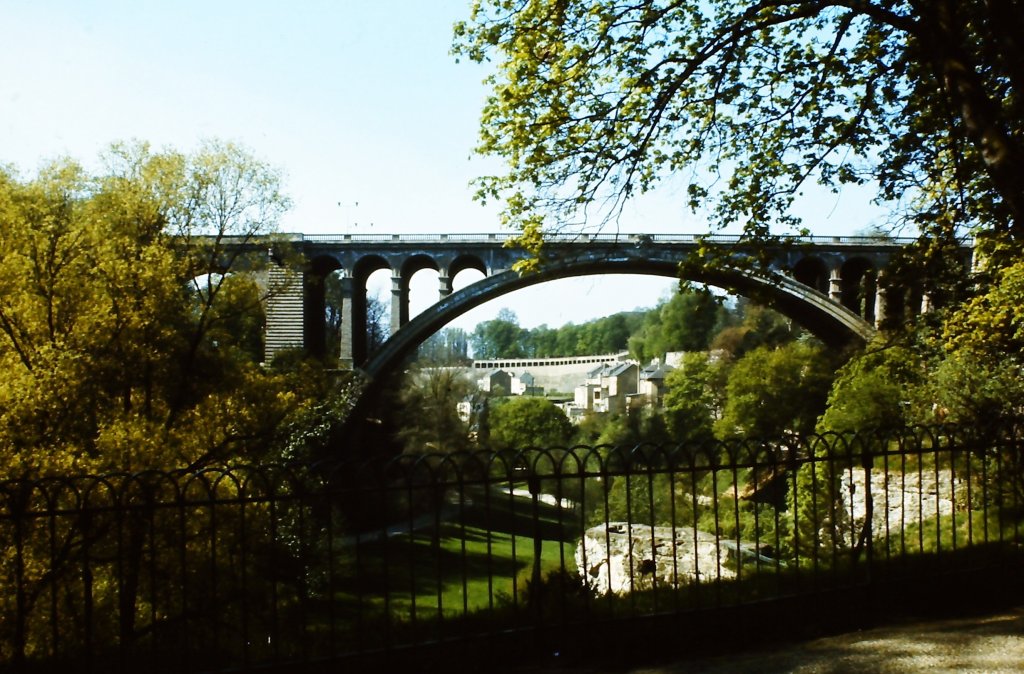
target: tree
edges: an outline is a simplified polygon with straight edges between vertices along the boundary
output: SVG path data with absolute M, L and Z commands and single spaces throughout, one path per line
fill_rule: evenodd
M 343 296 L 341 274 L 336 271 L 326 275 L 324 279 L 324 315 L 325 337 L 325 353 L 327 358 L 336 358 L 340 357 L 341 336 L 343 313 Z
M 603 317 L 578 325 L 570 323 L 554 329 L 543 325 L 535 329 L 525 330 L 522 334 L 523 349 L 526 357 L 549 357 L 590 355 L 604 353 L 615 353 L 625 350 L 632 332 L 636 330 L 642 319 L 642 312 L 622 312 Z
M 469 338 L 463 329 L 451 327 L 440 330 L 425 341 L 418 349 L 418 357 L 425 360 L 429 363 L 441 365 L 465 364 L 469 362 L 468 353 Z
M 57 505 L 44 485 L 61 483 L 70 495 L 81 484 L 103 484 L 102 493 L 86 488 L 70 507 L 88 506 L 95 516 L 70 518 L 41 538 L 27 536 L 20 546 L 0 552 L 0 583 L 24 588 L 24 604 L 16 608 L 26 634 L 52 634 L 59 626 L 50 611 L 32 611 L 58 596 L 58 588 L 84 586 L 97 613 L 115 617 L 96 630 L 97 644 L 107 636 L 128 642 L 153 631 L 155 622 L 179 619 L 145 604 L 144 574 L 182 584 L 181 555 L 204 555 L 214 538 L 229 546 L 242 518 L 255 531 L 270 512 L 258 506 L 219 514 L 216 527 L 205 516 L 181 510 L 173 526 L 148 507 L 149 486 L 155 496 L 174 483 L 173 474 L 198 476 L 209 466 L 309 458 L 321 450 L 348 409 L 346 384 L 300 363 L 294 371 L 261 367 L 262 301 L 278 289 L 267 279 L 268 245 L 285 252 L 270 235 L 286 205 L 277 173 L 233 144 L 209 143 L 193 154 L 154 152 L 142 144 L 115 146 L 105 156 L 104 169 L 92 174 L 71 160 L 56 161 L 27 181 L 0 169 L 0 477 L 22 479 L 30 507 Z M 224 478 L 208 493 L 220 499 L 252 495 L 248 485 Z M 0 602 L 0 625 L 16 624 L 12 602 Z M 81 473 L 119 474 L 106 480 L 75 482 Z M 209 557 L 211 565 L 238 570 L 237 561 Z M 46 637 L 34 644 L 30 635 L 25 651 L 54 647 Z M 252 558 L 244 574 L 260 587 Z M 202 615 L 199 596 L 187 609 Z M 109 508 L 113 494 L 120 510 L 116 518 Z M 218 616 L 236 609 L 218 604 Z M 53 481 L 35 481 L 41 475 L 59 477 Z
M 958 422 L 971 429 L 978 437 L 978 455 L 990 457 L 992 469 L 989 479 L 989 494 L 1001 493 L 1000 499 L 1005 503 L 1024 503 L 1024 461 L 1017 447 L 1010 449 L 1003 443 L 987 443 L 986 438 L 1004 431 L 1007 419 L 1015 426 L 1023 411 L 1024 389 L 1021 376 L 1024 359 L 1021 349 L 1024 338 L 1024 261 L 1016 260 L 993 273 L 990 284 L 970 300 L 951 312 L 943 327 L 941 346 L 942 358 L 929 378 L 926 388 L 943 420 Z
M 853 473 L 861 468 L 860 452 L 882 453 L 886 450 L 887 432 L 905 427 L 914 421 L 922 419 L 920 399 L 927 370 L 927 361 L 912 345 L 888 344 L 879 339 L 869 345 L 865 352 L 854 357 L 837 370 L 824 413 L 817 422 L 817 431 L 824 435 L 805 445 L 811 459 L 798 467 L 787 497 L 795 534 L 796 550 L 808 565 L 830 563 L 836 550 L 849 549 L 854 556 L 861 554 L 864 543 L 852 517 L 843 481 L 848 485 Z M 895 465 L 889 470 L 900 470 Z
M 824 350 L 818 346 L 802 342 L 795 342 L 776 348 L 760 347 L 748 353 L 733 365 L 729 373 L 726 389 L 726 399 L 721 418 L 715 424 L 716 436 L 725 438 L 738 436 L 756 438 L 775 438 L 787 433 L 804 433 L 812 431 L 819 415 L 823 412 L 832 377 L 832 369 Z
M 366 328 L 368 353 L 372 353 L 386 341 L 390 335 L 390 327 L 388 323 L 390 316 L 390 307 L 378 297 L 367 296 L 366 305 Z
M 572 437 L 572 425 L 561 410 L 545 398 L 529 397 L 514 397 L 492 405 L 489 417 L 490 439 L 494 447 L 500 449 L 520 449 L 531 447 L 552 448 L 566 445 Z
M 105 157 L 105 170 L 94 176 L 69 160 L 54 163 L 27 182 L 5 173 L 0 176 L 0 367 L 0 468 L 6 475 L 199 466 L 233 457 L 265 455 L 282 442 L 283 421 L 304 403 L 282 376 L 259 368 L 262 301 L 273 288 L 261 287 L 255 279 L 267 262 L 266 245 L 248 245 L 271 232 L 287 204 L 276 173 L 234 145 L 210 143 L 192 155 L 169 152 L 154 153 L 146 145 L 117 145 Z
M 515 313 L 507 309 L 501 309 L 495 319 L 478 324 L 470 337 L 470 341 L 474 358 L 480 359 L 503 358 L 519 358 L 526 355 L 523 345 L 523 338 L 527 331 L 519 327 Z
M 678 368 L 668 373 L 665 379 L 666 392 L 663 403 L 669 434 L 672 441 L 678 443 L 700 443 L 713 440 L 713 423 L 720 417 L 724 403 L 728 368 L 726 361 L 711 359 L 707 353 L 693 352 L 684 355 Z
M 468 449 L 470 445 L 469 425 L 458 416 L 457 404 L 467 397 L 474 388 L 472 382 L 459 369 L 448 367 L 422 367 L 407 374 L 399 395 L 399 415 L 398 434 L 406 452 L 450 452 Z
M 1019 416 L 1023 391 L 1020 374 L 1024 361 L 1024 262 L 1017 260 L 989 273 L 988 282 L 972 297 L 947 315 L 939 335 L 932 338 L 930 347 L 939 354 L 923 364 L 932 369 L 925 390 L 935 406 L 943 411 L 944 419 L 970 424 L 991 425 L 996 419 Z
M 914 420 L 911 404 L 919 397 L 918 391 L 922 385 L 927 365 L 921 355 L 904 346 L 879 343 L 870 346 L 866 352 L 853 358 L 838 370 L 828 398 L 827 408 L 818 425 L 819 431 L 848 432 L 864 431 L 876 428 L 899 428 Z
M 794 325 L 791 320 L 771 309 L 753 303 L 743 298 L 737 298 L 735 310 L 731 318 L 736 324 L 726 325 L 711 339 L 710 350 L 723 352 L 736 360 L 749 351 L 761 346 L 777 347 L 797 339 L 801 331 L 799 327 Z
M 1024 217 L 1024 14 L 1009 0 L 762 0 L 747 3 L 724 0 L 585 0 L 477 0 L 468 21 L 455 25 L 454 54 L 479 62 L 492 59 L 497 63 L 482 116 L 479 152 L 505 160 L 506 172 L 478 180 L 478 199 L 503 201 L 505 221 L 521 231 L 520 242 L 536 252 L 548 231 L 577 226 L 596 209 L 602 222 L 619 212 L 624 201 L 673 175 L 687 181 L 691 209 L 710 205 L 713 226 L 740 224 L 746 236 L 758 242 L 771 237 L 772 225 L 799 226 L 789 207 L 810 182 L 835 190 L 846 184 L 877 184 L 879 199 L 890 203 L 894 223 L 909 222 L 943 242 L 969 227 L 988 235 L 990 240 L 1020 242 Z
M 337 273 L 331 273 L 324 278 L 325 344 L 325 352 L 329 357 L 337 359 L 340 353 L 343 294 L 341 276 Z M 388 322 L 390 315 L 390 308 L 380 297 L 367 294 L 366 300 L 366 338 L 367 350 L 371 353 L 386 341 L 390 332 Z
M 646 443 L 655 445 L 667 443 L 672 440 L 667 431 L 664 417 L 659 411 L 651 409 L 634 409 L 627 412 L 603 413 L 591 415 L 603 418 L 599 426 L 593 421 L 588 424 L 589 427 L 577 427 L 580 440 L 586 442 L 591 437 L 593 444 L 624 448 L 628 451 L 629 447 Z M 593 432 L 599 429 L 595 437 Z
M 710 290 L 683 283 L 678 292 L 646 315 L 643 327 L 629 339 L 630 350 L 636 358 L 644 362 L 657 358 L 663 358 L 667 352 L 680 351 L 706 351 L 714 333 L 724 322 L 727 311 Z

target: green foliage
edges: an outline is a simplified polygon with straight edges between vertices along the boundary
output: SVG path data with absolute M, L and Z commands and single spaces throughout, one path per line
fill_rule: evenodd
M 527 354 L 522 344 L 526 331 L 519 327 L 517 318 L 514 313 L 504 308 L 495 319 L 479 323 L 470 337 L 470 342 L 474 358 L 479 359 L 506 358 L 521 358 Z
M 787 318 L 775 311 L 753 303 L 743 298 L 738 298 L 733 320 L 721 328 L 713 337 L 709 347 L 712 351 L 723 352 L 733 358 L 739 358 L 749 351 L 762 346 L 775 347 L 792 341 L 800 336 L 802 331 Z
M 590 412 L 582 417 L 576 425 L 576 441 L 582 444 L 595 445 L 600 444 L 599 439 L 606 428 L 616 415 Z
M 357 401 L 363 381 L 354 373 L 325 369 L 321 363 L 296 350 L 291 360 L 282 353 L 276 357 L 270 369 L 279 381 L 288 386 L 296 401 L 295 411 L 279 420 L 278 434 L 283 440 L 283 447 L 274 450 L 273 458 L 286 463 L 310 464 L 323 458 L 326 452 L 335 449 L 346 441 L 341 435 L 353 406 Z
M 325 341 L 325 356 L 336 361 L 340 354 L 343 295 L 342 276 L 336 272 L 328 274 L 324 277 Z M 370 354 L 387 339 L 390 333 L 390 307 L 378 297 L 367 293 L 366 302 L 366 345 Z
M 470 362 L 468 353 L 469 337 L 463 329 L 450 327 L 441 330 L 433 335 L 420 345 L 417 358 L 428 363 L 438 365 L 448 365 L 465 364 Z
M 505 221 L 521 231 L 528 250 L 540 250 L 544 232 L 576 228 L 591 215 L 604 222 L 619 212 L 625 200 L 671 176 L 685 177 L 691 209 L 710 207 L 713 227 L 740 223 L 746 236 L 755 241 L 770 240 L 772 225 L 799 226 L 790 206 L 808 184 L 816 181 L 835 191 L 845 184 L 878 184 L 880 199 L 893 203 L 893 221 L 910 221 L 937 239 L 973 226 L 999 239 L 1018 238 L 1024 206 L 1021 76 L 1023 19 L 1012 3 L 944 0 L 928 3 L 882 0 L 838 4 L 826 2 L 638 1 L 477 0 L 468 21 L 455 25 L 455 56 L 496 64 L 482 118 L 479 152 L 505 161 L 505 172 L 478 180 L 478 199 L 503 202 Z
M 1005 267 L 997 269 L 987 277 L 989 282 L 979 293 L 950 314 L 944 326 L 943 341 L 947 350 L 963 352 L 970 357 L 990 360 L 1008 358 L 1020 363 L 1024 347 L 1024 261 L 1018 259 Z
M 848 183 L 877 187 L 878 202 L 891 207 L 888 225 L 909 225 L 922 235 L 920 243 L 890 268 L 893 291 L 920 283 L 935 303 L 961 299 L 968 290 L 954 248 L 968 232 L 977 238 L 975 291 L 960 309 L 920 319 L 923 331 L 942 323 L 941 342 L 872 350 L 842 370 L 820 428 L 842 430 L 934 418 L 981 421 L 1019 411 L 1024 289 L 1020 226 L 1024 216 L 1024 98 L 1021 94 L 1024 22 L 1014 3 L 941 0 L 928 3 L 880 0 L 851 3 L 615 0 L 559 1 L 477 0 L 467 21 L 455 26 L 455 56 L 496 64 L 482 116 L 479 152 L 502 159 L 505 170 L 478 180 L 478 199 L 502 201 L 506 223 L 520 231 L 523 246 L 540 254 L 546 232 L 572 231 L 616 216 L 627 199 L 669 180 L 684 181 L 692 210 L 709 210 L 712 229 L 739 226 L 746 241 L 770 244 L 782 227 L 802 232 L 792 205 L 812 182 L 836 191 Z M 715 431 L 722 436 L 809 430 L 821 411 L 827 378 L 816 364 L 798 368 L 786 343 L 795 333 L 763 312 L 719 331 L 709 345 L 737 359 Z M 709 242 L 691 263 L 697 270 L 737 264 L 737 255 Z M 634 337 L 630 350 L 644 359 L 670 348 L 661 342 L 671 330 L 651 330 Z M 755 262 L 766 262 L 766 245 L 747 248 Z
M 563 412 L 551 402 L 543 398 L 531 397 L 512 397 L 492 404 L 489 419 L 490 442 L 495 449 L 520 449 L 530 447 L 550 448 L 564 446 L 569 442 L 573 434 L 573 428 Z
M 591 524 L 622 521 L 651 526 L 693 527 L 700 531 L 716 535 L 722 540 L 740 541 L 746 544 L 756 543 L 774 556 L 791 554 L 788 536 L 790 517 L 777 504 L 747 498 L 742 490 L 752 477 L 739 470 L 736 475 L 726 471 L 669 473 L 662 469 L 648 470 L 641 461 L 626 474 L 612 478 L 608 490 L 606 511 L 597 510 L 590 515 Z
M 639 409 L 621 413 L 609 413 L 599 433 L 594 441 L 595 444 L 623 447 L 645 443 L 657 444 L 670 442 L 670 437 L 663 416 L 660 411 L 651 409 Z
M 397 405 L 398 435 L 406 452 L 450 452 L 468 449 L 470 445 L 469 426 L 458 415 L 457 404 L 468 396 L 475 388 L 470 380 L 458 369 L 446 367 L 425 367 L 408 372 L 401 387 Z
M 667 390 L 663 403 L 669 434 L 673 442 L 688 443 L 701 443 L 713 439 L 713 424 L 720 416 L 724 404 L 728 367 L 726 361 L 711 358 L 708 353 L 685 353 L 678 368 L 666 375 L 665 383 Z
M 707 289 L 684 284 L 678 292 L 651 309 L 643 311 L 623 312 L 577 325 L 570 323 L 558 328 L 543 326 L 531 329 L 520 328 L 514 312 L 505 310 L 495 319 L 480 323 L 469 338 L 475 359 L 501 358 L 558 357 L 614 353 L 629 349 L 633 357 L 642 362 L 663 358 L 667 352 L 719 350 L 735 358 L 758 346 L 767 345 L 775 346 L 793 340 L 802 331 L 779 313 L 738 298 L 734 310 Z
M 721 417 L 715 424 L 715 434 L 722 438 L 737 436 L 760 438 L 776 438 L 788 433 L 803 433 L 813 430 L 817 417 L 822 413 L 832 377 L 832 368 L 822 347 L 805 342 L 794 342 L 774 349 L 761 346 L 743 356 L 730 370 L 726 390 L 726 400 Z
M 917 396 L 916 390 L 923 382 L 924 369 L 920 355 L 906 347 L 880 344 L 869 346 L 867 351 L 853 358 L 838 370 L 828 398 L 827 408 L 818 425 L 820 431 L 852 432 L 872 428 L 898 428 L 912 421 L 912 404 Z
M 550 328 L 545 325 L 532 329 L 520 328 L 514 313 L 504 310 L 496 319 L 478 324 L 470 338 L 475 359 L 538 357 L 561 357 L 613 353 L 625 350 L 631 335 L 636 331 L 642 318 L 642 312 L 623 312 L 577 325 L 570 323 L 558 328 Z
M 672 526 L 672 501 L 675 497 L 672 487 L 670 476 L 664 473 L 644 473 L 642 465 L 636 473 L 612 478 L 608 494 L 607 520 L 611 522 L 619 521 L 654 526 Z M 676 525 L 683 524 L 682 518 L 676 518 Z M 599 520 L 604 521 L 603 513 Z
M 631 354 L 641 362 L 647 362 L 655 358 L 663 358 L 667 352 L 690 351 L 706 351 L 713 336 L 726 320 L 727 311 L 718 298 L 705 288 L 697 288 L 685 283 L 668 301 L 663 301 L 653 310 L 646 314 L 642 328 L 628 340 Z
M 622 312 L 577 325 L 570 323 L 558 328 L 539 327 L 528 331 L 525 337 L 525 348 L 528 356 L 545 357 L 555 357 L 615 353 L 625 350 L 631 334 L 636 330 L 641 318 L 640 312 Z
M 790 543 L 787 535 L 790 521 L 788 516 L 773 504 L 763 503 L 745 499 L 737 499 L 734 494 L 726 492 L 714 500 L 716 508 L 706 507 L 700 508 L 696 524 L 698 531 L 715 532 L 724 540 L 737 541 L 747 544 L 757 543 L 759 549 L 762 553 L 771 551 L 769 557 L 780 558 L 788 558 L 790 554 Z
M 945 421 L 973 424 L 983 427 L 999 419 L 1015 418 L 1021 413 L 1021 402 L 1024 398 L 1024 381 L 1021 377 L 1020 364 L 1011 355 L 999 360 L 976 358 L 959 350 L 949 354 L 934 366 L 927 381 L 921 388 L 920 395 L 929 399 L 936 418 Z
M 145 579 L 184 586 L 182 556 L 204 560 L 224 576 L 237 572 L 248 578 L 248 591 L 265 597 L 269 580 L 254 567 L 267 559 L 257 553 L 242 561 L 221 552 L 241 547 L 241 522 L 252 528 L 247 543 L 273 554 L 275 561 L 292 560 L 295 526 L 302 520 L 281 503 L 273 525 L 257 491 L 278 481 L 211 479 L 202 497 L 201 475 L 216 476 L 219 465 L 317 459 L 348 412 L 356 382 L 296 358 L 281 358 L 269 367 L 261 366 L 263 303 L 282 288 L 267 275 L 268 245 L 288 259 L 286 246 L 270 236 L 289 201 L 281 194 L 278 174 L 234 145 L 212 143 L 189 155 L 137 145 L 112 147 L 102 171 L 92 175 L 70 160 L 55 162 L 27 181 L 0 171 L 0 451 L 0 474 L 5 478 L 59 476 L 67 491 L 54 501 L 26 492 L 27 506 L 41 510 L 89 508 L 95 516 L 58 518 L 46 538 L 27 538 L 17 553 L 0 557 L 0 575 L 9 587 L 18 576 L 31 607 L 87 595 L 97 617 L 92 635 L 100 652 L 119 639 L 144 640 L 154 633 L 154 621 L 171 621 L 184 610 Z M 215 520 L 207 507 L 147 512 L 147 495 L 167 501 L 208 497 L 238 504 L 220 509 Z M 213 598 L 207 579 L 192 578 L 184 604 L 200 615 Z M 298 575 L 280 568 L 274 591 L 286 601 L 297 595 Z M 232 625 L 240 624 L 241 600 L 221 598 L 216 614 Z M 74 474 L 117 474 L 74 496 Z M 55 629 L 40 609 L 27 618 L 40 635 Z M 175 492 L 169 474 L 187 469 L 191 486 Z M 0 624 L 13 625 L 13 603 L 0 601 Z M 44 638 L 24 644 L 28 655 L 47 646 Z M 74 609 L 63 615 L 72 622 L 82 618 Z M 255 533 L 276 530 L 273 542 Z M 62 624 L 72 636 L 83 632 Z
M 842 444 L 838 442 L 835 451 L 824 445 L 812 447 L 812 459 L 799 467 L 787 495 L 787 508 L 792 517 L 791 521 L 794 551 L 804 563 L 816 566 L 829 564 L 835 551 L 845 551 L 851 547 L 851 540 L 855 535 L 845 511 L 840 488 L 840 481 L 852 465 L 851 461 L 843 459 Z

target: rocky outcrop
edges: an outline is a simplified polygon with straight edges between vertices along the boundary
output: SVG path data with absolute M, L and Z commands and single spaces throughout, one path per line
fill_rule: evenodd
M 660 527 L 622 522 L 612 522 L 589 528 L 577 547 L 575 555 L 577 567 L 588 587 L 601 594 L 612 592 L 619 594 L 665 586 L 677 587 L 693 583 L 732 579 L 736 577 L 737 559 L 744 564 L 759 563 L 776 567 L 786 564 L 766 555 L 774 554 L 766 549 L 732 539 L 721 539 L 712 534 L 689 527 Z M 911 525 L 951 515 L 957 502 L 964 506 L 966 486 L 950 470 L 903 473 L 873 471 L 870 480 L 870 493 L 872 497 L 872 533 L 876 539 L 891 535 Z M 821 538 L 843 547 L 855 547 L 867 517 L 868 478 L 864 469 L 844 471 L 839 483 L 835 512 L 839 520 L 836 532 L 821 530 Z
M 950 516 L 954 510 L 954 496 L 960 494 L 959 498 L 963 502 L 966 489 L 961 478 L 955 478 L 950 470 L 930 471 L 899 473 L 874 470 L 871 474 L 870 487 L 872 506 L 872 534 L 875 539 L 900 531 L 908 526 L 933 519 L 937 516 Z M 855 469 L 843 473 L 838 492 L 839 500 L 844 516 L 844 542 L 852 547 L 867 518 L 867 476 L 863 469 Z
M 755 546 L 731 540 L 721 540 L 712 534 L 692 528 L 654 527 L 623 522 L 613 522 L 588 529 L 577 547 L 575 555 L 577 567 L 589 587 L 601 595 L 610 592 L 619 594 L 662 586 L 676 587 L 692 583 L 735 578 L 736 557 L 776 564 L 775 560 L 757 553 Z

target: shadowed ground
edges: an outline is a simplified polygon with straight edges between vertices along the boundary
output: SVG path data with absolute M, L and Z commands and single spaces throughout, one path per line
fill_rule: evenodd
M 973 672 L 996 673 L 1024 672 L 1024 606 L 990 615 L 935 621 L 907 623 L 854 632 L 774 649 L 766 649 L 710 658 L 702 658 L 663 665 L 625 670 L 632 674 L 762 674 L 766 673 L 839 674 L 928 672 L 933 673 Z M 554 674 L 559 673 L 594 674 L 611 670 L 591 666 L 579 668 L 524 670 Z
M 901 672 L 1024 672 L 1024 607 L 995 615 L 964 619 L 956 619 L 879 628 L 820 639 L 779 651 L 764 651 L 743 656 L 739 659 L 720 657 L 656 669 L 638 670 L 636 674 L 662 672 L 799 672 L 808 673 Z

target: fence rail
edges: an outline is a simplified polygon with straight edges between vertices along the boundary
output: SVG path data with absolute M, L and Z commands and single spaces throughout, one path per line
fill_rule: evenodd
M 616 634 L 657 616 L 699 616 L 698 624 L 730 610 L 848 590 L 858 597 L 884 587 L 895 596 L 911 585 L 946 592 L 937 579 L 954 572 L 996 579 L 1003 568 L 1020 577 L 1024 496 L 1020 426 L 1009 423 L 983 429 L 937 428 L 674 447 L 600 447 L 410 456 L 358 464 L 210 468 L 202 471 L 12 480 L 0 484 L 0 537 L 5 541 L 0 566 L 0 662 L 22 671 L 57 671 L 69 666 L 116 671 L 206 671 L 386 658 L 441 644 L 490 643 L 510 635 L 526 635 L 532 648 L 569 649 L 613 625 Z

